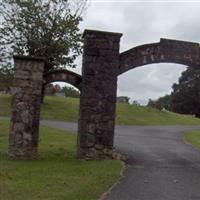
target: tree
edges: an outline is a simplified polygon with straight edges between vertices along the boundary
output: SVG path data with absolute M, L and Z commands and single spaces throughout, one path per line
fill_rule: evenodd
M 3 91 L 7 93 L 10 91 L 10 86 L 12 85 L 13 73 L 13 67 L 12 69 L 11 64 L 6 62 L 6 58 L 5 57 L 6 53 L 4 48 L 0 44 L 0 91 Z
M 199 69 L 187 68 L 187 70 L 183 72 L 180 78 L 179 79 L 178 83 L 173 85 L 173 91 L 171 97 L 171 107 L 172 111 L 184 114 L 191 114 L 197 116 L 195 117 L 200 117 L 200 71 Z
M 159 102 L 156 100 L 149 99 L 147 106 L 151 107 L 158 110 L 162 110 L 162 106 L 161 106 L 160 102 Z
M 45 88 L 45 92 L 44 90 L 45 94 L 46 95 L 50 95 L 51 96 L 55 95 L 56 91 L 53 84 L 47 84 Z
M 72 87 L 64 86 L 61 91 L 64 92 L 64 93 L 66 97 L 70 97 L 79 98 L 80 96 L 80 92 L 76 90 Z
M 155 104 L 153 100 L 151 99 L 149 99 L 148 102 L 147 106 L 154 108 L 154 104 Z
M 120 103 L 125 103 L 129 104 L 129 102 L 130 98 L 126 96 L 118 96 L 117 98 L 117 102 Z
M 82 19 L 82 14 L 87 4 L 87 0 L 75 0 L 77 1 L 62 0 L 0 0 L 0 11 L 2 18 L 2 22 L 0 26 L 0 44 L 1 48 L 0 51 L 1 61 L 4 60 L 2 66 L 7 67 L 7 69 L 12 69 L 12 65 L 11 58 L 13 54 L 37 56 L 45 57 L 47 62 L 50 64 L 45 66 L 45 71 L 51 70 L 56 68 L 75 67 L 74 60 L 81 54 L 82 44 L 82 36 L 78 26 Z
M 140 106 L 140 103 L 138 101 L 134 100 L 133 99 L 132 105 Z
M 55 92 L 57 93 L 61 92 L 61 88 L 59 84 L 55 84 L 54 87 Z
M 171 93 L 169 96 L 168 94 L 155 100 L 153 100 L 149 99 L 148 106 L 149 106 L 156 109 L 160 110 L 164 109 L 169 110 L 171 110 Z
M 171 95 L 166 95 L 162 97 L 161 97 L 156 100 L 156 102 L 160 107 L 161 109 L 165 108 L 163 109 L 170 110 L 171 108 Z

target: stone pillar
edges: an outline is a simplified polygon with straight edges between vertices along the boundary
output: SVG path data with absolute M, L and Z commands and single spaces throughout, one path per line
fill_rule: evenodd
M 40 108 L 41 96 L 41 92 L 43 81 L 44 61 L 42 58 L 38 58 L 21 56 L 14 57 L 15 69 L 13 84 L 13 87 L 11 88 L 12 100 L 12 111 L 10 128 L 9 141 L 9 156 L 13 159 L 35 159 L 37 156 L 38 134 L 39 130 Z
M 115 120 L 117 80 L 119 65 L 119 44 L 122 34 L 116 33 L 97 31 L 89 30 L 85 30 L 84 35 L 84 48 L 82 72 L 82 88 L 80 102 L 80 114 L 78 132 L 78 158 L 89 159 L 113 158 L 113 144 Z

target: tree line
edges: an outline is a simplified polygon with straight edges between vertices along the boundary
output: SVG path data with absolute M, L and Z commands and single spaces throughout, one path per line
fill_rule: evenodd
M 148 105 L 152 107 L 156 108 L 160 110 L 164 108 L 164 109 L 182 114 L 186 114 L 195 115 L 196 117 L 200 117 L 200 69 L 196 69 L 194 68 L 188 67 L 181 75 L 178 81 L 178 83 L 173 84 L 171 94 L 161 97 L 156 100 L 153 100 L 149 99 Z

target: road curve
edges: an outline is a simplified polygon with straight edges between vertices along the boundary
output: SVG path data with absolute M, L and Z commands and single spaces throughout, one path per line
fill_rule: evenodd
M 188 144 L 185 144 L 182 139 L 185 132 L 192 130 L 200 130 L 200 126 L 116 126 L 115 141 L 115 145 L 117 149 L 128 156 L 128 160 L 127 162 L 129 166 L 120 182 L 105 196 L 104 200 L 200 200 L 200 152 Z M 73 131 L 77 131 L 77 125 L 74 123 L 59 122 L 44 120 L 41 123 L 48 126 L 57 128 L 66 129 Z

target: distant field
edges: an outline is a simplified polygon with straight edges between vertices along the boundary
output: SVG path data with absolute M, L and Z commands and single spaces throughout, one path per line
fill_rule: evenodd
M 144 106 L 140 106 L 130 105 L 121 103 L 117 105 L 117 111 L 116 118 L 117 124 L 136 125 L 171 125 L 175 124 L 186 125 L 190 124 L 193 125 L 200 125 L 200 119 L 190 116 L 177 114 L 172 112 L 164 111 L 159 111 L 155 109 L 148 107 Z M 45 119 L 49 119 L 65 121 L 78 121 L 79 103 L 79 99 L 74 98 L 54 97 L 49 97 L 49 96 L 45 98 L 44 103 L 42 107 L 41 118 Z M 0 116 L 10 116 L 10 96 L 6 95 L 0 95 Z
M 121 162 L 116 160 L 89 161 L 77 160 L 76 157 L 76 135 L 71 133 L 68 131 L 63 131 L 41 126 L 40 129 L 39 156 L 37 160 L 21 161 L 13 161 L 8 158 L 7 153 L 7 147 L 9 124 L 9 120 L 0 120 L 0 199 L 3 200 L 67 200 L 93 200 L 97 199 L 115 183 L 119 179 L 122 168 Z

